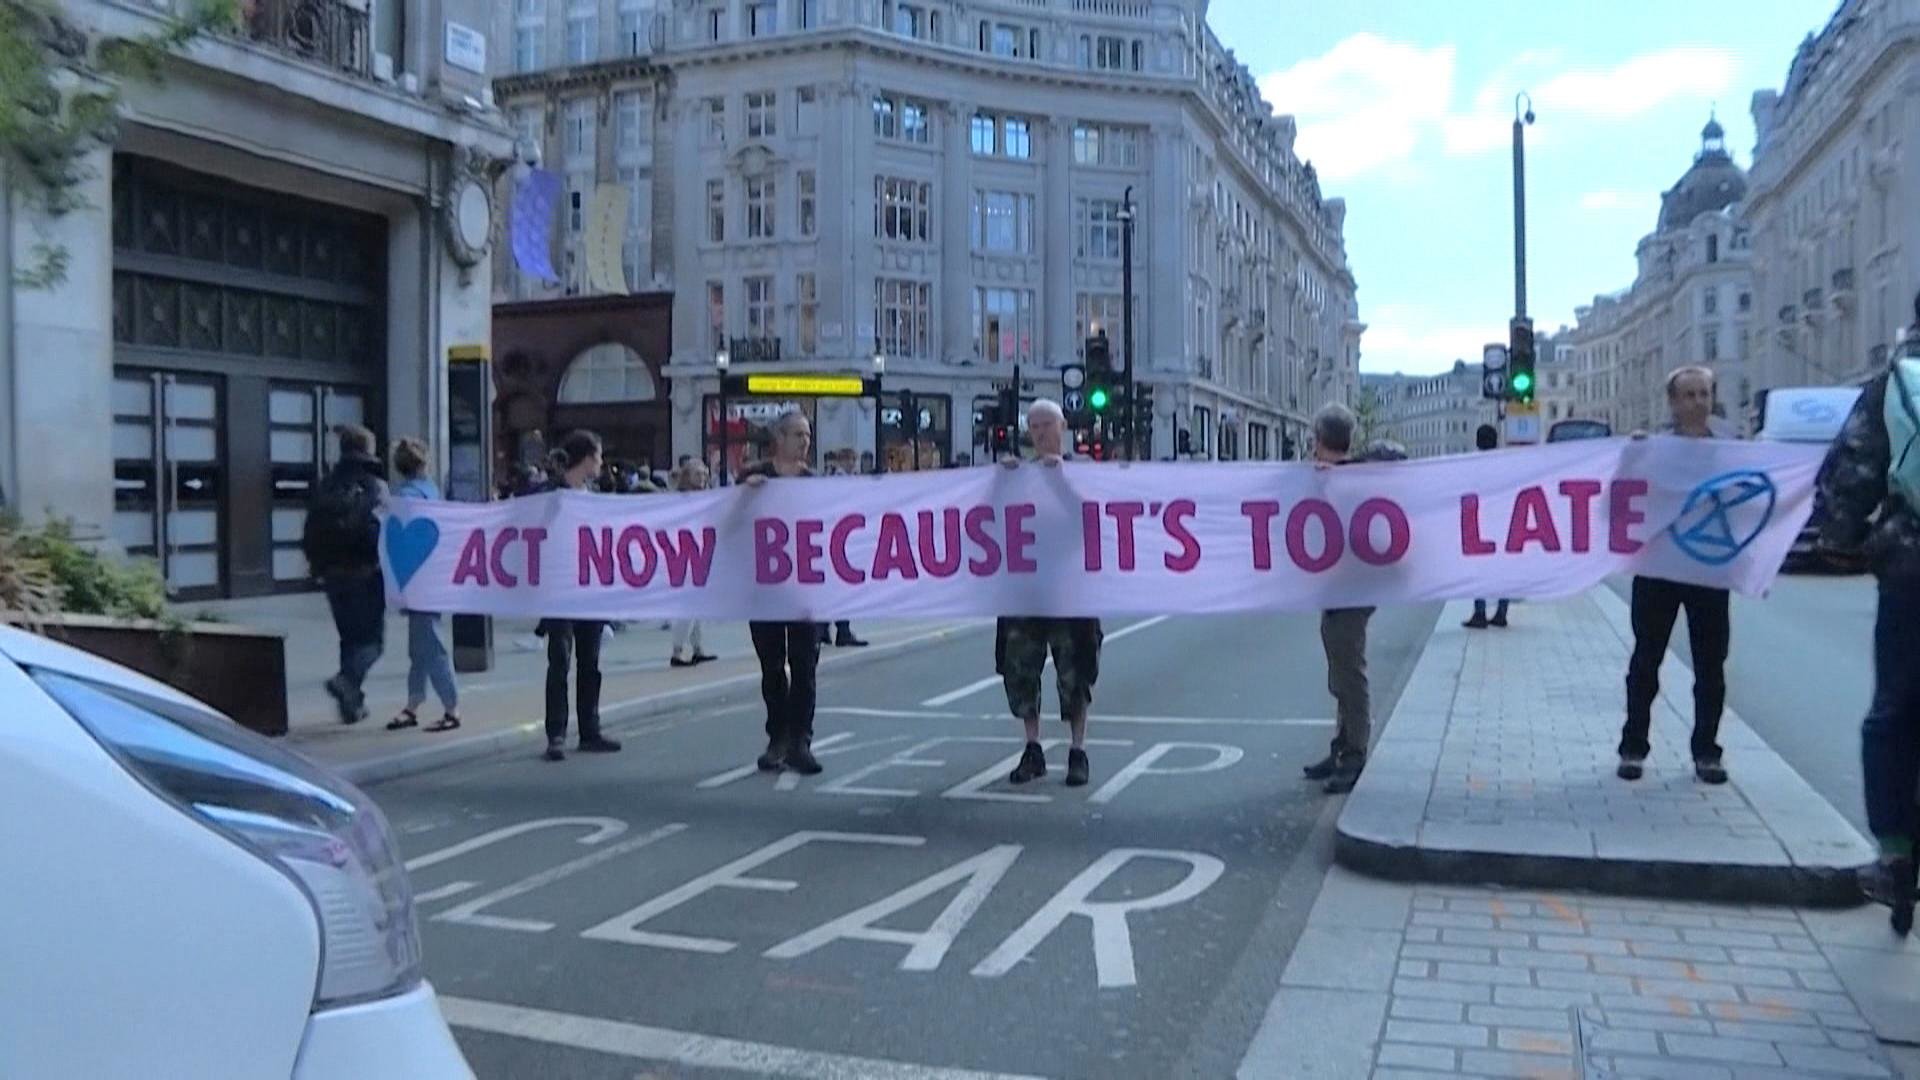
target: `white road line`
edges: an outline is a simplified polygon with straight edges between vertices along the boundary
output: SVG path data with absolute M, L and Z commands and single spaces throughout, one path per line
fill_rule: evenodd
M 940 708 L 1000 684 L 1002 680 L 999 675 L 986 677 L 961 687 L 925 700 L 920 704 L 926 708 Z M 1105 635 L 1104 642 L 1112 642 L 1166 621 L 1171 616 L 1159 615 L 1142 620 Z
M 808 1080 L 1040 1080 L 1029 1076 L 931 1066 L 799 1049 L 445 995 L 438 1000 L 444 1017 L 454 1026 L 613 1055 L 692 1068 L 719 1069 Z
M 1107 723 L 1178 726 L 1326 727 L 1335 726 L 1332 718 L 1219 717 L 1107 714 L 1096 711 L 1091 715 L 1091 723 L 1096 726 Z M 816 708 L 817 713 L 863 718 L 886 719 L 967 720 L 1006 722 L 1011 718 L 1001 713 L 979 713 L 821 705 Z

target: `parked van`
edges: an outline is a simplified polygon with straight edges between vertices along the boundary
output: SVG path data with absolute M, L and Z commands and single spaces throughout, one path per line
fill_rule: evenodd
M 1817 387 L 1777 388 L 1761 391 L 1758 406 L 1762 423 L 1755 437 L 1760 440 L 1828 445 L 1835 440 L 1862 390 L 1852 385 Z M 1788 572 L 1822 567 L 1857 572 L 1861 567 L 1857 555 L 1827 548 L 1819 542 L 1819 531 L 1826 512 L 1817 491 L 1813 512 L 1782 566 Z

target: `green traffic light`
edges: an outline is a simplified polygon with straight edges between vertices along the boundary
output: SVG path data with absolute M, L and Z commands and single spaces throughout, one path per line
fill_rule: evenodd
M 1534 381 L 1531 373 L 1525 372 L 1517 372 L 1512 379 L 1512 388 L 1516 393 L 1525 394 L 1532 390 Z
M 1110 400 L 1107 390 L 1103 388 L 1095 388 L 1088 394 L 1088 403 L 1092 410 L 1099 411 L 1106 409 Z

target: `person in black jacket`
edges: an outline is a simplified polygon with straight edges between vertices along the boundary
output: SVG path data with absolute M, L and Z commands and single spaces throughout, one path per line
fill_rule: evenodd
M 1920 783 L 1920 513 L 1888 483 L 1894 457 L 1885 419 L 1891 371 L 1879 375 L 1861 394 L 1822 466 L 1819 485 L 1826 513 L 1821 539 L 1839 549 L 1865 551 L 1878 581 L 1878 604 L 1874 636 L 1875 691 L 1861 730 L 1863 784 L 1869 827 L 1881 851 L 1879 862 L 1862 873 L 1861 887 L 1869 899 L 1892 906 L 1895 930 L 1904 935 L 1911 929 L 1916 889 L 1916 790 Z M 1916 325 L 1904 346 L 1913 349 L 1920 334 L 1920 297 L 1916 297 Z
M 819 656 L 818 624 L 808 621 L 750 621 L 750 635 L 761 670 L 768 745 L 756 763 L 761 771 L 779 771 L 783 767 L 808 776 L 823 771 L 811 750 L 816 700 L 816 674 Z M 773 424 L 771 458 L 748 467 L 740 473 L 740 483 L 754 489 L 776 479 L 812 477 L 813 471 L 808 464 L 812 428 L 806 416 L 796 410 L 783 413 Z
M 375 440 L 371 431 L 355 424 L 336 427 L 340 459 L 317 487 L 303 529 L 303 550 L 312 575 L 322 585 L 339 638 L 339 671 L 325 683 L 325 690 L 335 700 L 342 723 L 353 724 L 367 717 L 363 681 L 384 650 L 385 586 L 379 563 L 377 511 L 387 496 L 382 463 L 374 456 Z
M 1098 619 L 1050 617 L 1006 617 L 996 621 L 995 670 L 1002 678 L 1011 713 L 1022 722 L 1026 740 L 1025 750 L 1008 780 L 1018 785 L 1046 775 L 1047 765 L 1040 737 L 1041 678 L 1048 656 L 1052 656 L 1063 720 L 1069 725 L 1070 737 L 1066 785 L 1082 786 L 1090 780 L 1090 765 L 1084 744 L 1094 684 L 1097 680 L 1103 632 Z M 1029 406 L 1027 428 L 1038 465 L 1057 468 L 1066 455 L 1066 421 L 1059 404 L 1042 398 Z M 1022 467 L 1018 457 L 1009 456 L 1001 463 L 1008 468 Z
M 1503 628 L 1508 626 L 1509 600 L 1499 598 L 1493 617 L 1489 618 L 1487 612 L 1488 601 L 1484 599 L 1475 599 L 1472 616 L 1463 624 L 1466 629 Z M 1497 450 L 1499 445 L 1499 432 L 1492 424 L 1481 424 L 1476 431 L 1476 450 L 1483 452 Z
M 1304 778 L 1324 782 L 1324 790 L 1331 795 L 1349 793 L 1356 785 L 1365 765 L 1371 739 L 1371 701 L 1367 667 L 1367 631 L 1374 607 L 1355 607 L 1324 610 L 1321 617 L 1321 634 L 1328 671 L 1328 688 L 1336 703 L 1337 729 L 1327 757 L 1302 769 Z M 1328 468 L 1368 459 L 1374 455 L 1355 456 L 1353 444 L 1359 422 L 1351 410 L 1337 403 L 1324 406 L 1313 418 L 1315 468 Z
M 600 657 L 607 624 L 601 620 L 543 619 L 536 632 L 546 638 L 548 658 L 545 689 L 546 760 L 563 761 L 568 723 L 568 677 L 571 669 L 575 677 L 574 702 L 578 717 L 578 751 L 585 753 L 609 753 L 621 751 L 622 743 L 602 735 L 599 712 L 602 681 Z M 603 467 L 601 438 L 589 431 L 575 431 L 566 436 L 551 457 L 556 476 L 536 486 L 529 494 L 558 490 L 591 490 Z

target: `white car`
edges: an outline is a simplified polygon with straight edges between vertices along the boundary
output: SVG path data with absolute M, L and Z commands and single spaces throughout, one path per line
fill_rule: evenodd
M 354 1080 L 470 1080 L 472 1075 L 424 978 L 412 894 L 390 827 L 372 802 L 350 784 L 168 687 L 109 662 L 32 634 L 0 625 L 0 1077 Z

